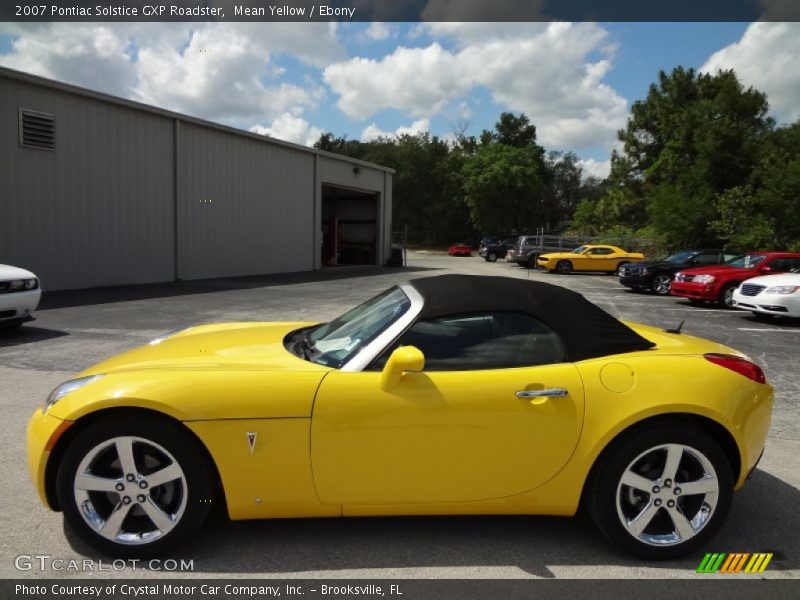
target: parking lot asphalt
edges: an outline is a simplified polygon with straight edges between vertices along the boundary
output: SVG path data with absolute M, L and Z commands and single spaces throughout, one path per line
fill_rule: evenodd
M 410 278 L 453 272 L 529 278 L 566 286 L 579 292 L 619 318 L 665 327 L 685 321 L 683 332 L 718 341 L 745 352 L 763 367 L 777 394 L 772 426 L 765 456 L 747 486 L 737 494 L 726 525 L 706 550 L 717 552 L 772 552 L 776 554 L 762 577 L 800 577 L 800 405 L 800 322 L 763 323 L 742 312 L 689 306 L 684 300 L 631 293 L 620 286 L 614 277 L 599 274 L 560 276 L 522 269 L 502 262 L 488 263 L 478 258 L 455 258 L 432 253 L 410 252 L 408 269 L 349 267 L 320 272 L 46 294 L 34 322 L 16 331 L 0 333 L 0 402 L 4 426 L 0 441 L 0 470 L 2 486 L 0 577 L 85 577 L 92 573 L 46 570 L 17 571 L 14 560 L 20 555 L 45 555 L 60 559 L 102 558 L 63 530 L 61 515 L 43 509 L 28 478 L 23 433 L 30 414 L 56 385 L 103 358 L 141 344 L 162 333 L 200 323 L 245 320 L 327 320 L 393 284 Z M 93 574 L 97 577 L 170 577 L 473 578 L 557 577 L 562 578 L 693 578 L 704 551 L 681 560 L 655 563 L 640 561 L 618 553 L 585 518 L 493 517 L 306 519 L 231 523 L 221 515 L 215 515 L 191 545 L 178 551 L 172 558 L 193 560 L 194 572 L 136 571 L 132 566 Z

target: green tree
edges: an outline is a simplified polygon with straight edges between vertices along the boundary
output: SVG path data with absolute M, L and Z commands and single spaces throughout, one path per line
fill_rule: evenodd
M 717 199 L 718 216 L 711 224 L 712 228 L 729 246 L 745 250 L 752 249 L 789 249 L 800 250 L 800 122 L 790 126 L 777 129 L 766 135 L 760 148 L 760 158 L 747 184 L 730 188 Z
M 465 200 L 472 222 L 479 232 L 501 232 L 522 231 L 541 224 L 544 169 L 541 154 L 536 148 L 521 148 L 498 143 L 480 146 L 475 154 L 465 157 L 462 170 L 464 183 Z
M 767 116 L 768 105 L 765 95 L 752 88 L 745 89 L 732 71 L 721 71 L 716 74 L 699 74 L 693 70 L 678 67 L 670 74 L 660 72 L 658 82 L 651 85 L 646 99 L 634 103 L 626 129 L 618 134 L 624 145 L 624 158 L 628 163 L 631 192 L 626 194 L 625 201 L 632 202 L 639 196 L 638 187 L 647 209 L 646 218 L 665 241 L 673 245 L 696 245 L 717 243 L 717 234 L 708 224 L 718 216 L 717 197 L 728 189 L 746 183 L 758 159 L 760 140 L 775 124 Z

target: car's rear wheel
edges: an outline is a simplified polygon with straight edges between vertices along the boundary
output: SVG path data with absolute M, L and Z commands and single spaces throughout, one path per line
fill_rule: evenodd
M 720 304 L 725 308 L 729 308 L 730 309 L 734 308 L 734 303 L 733 294 L 738 285 L 737 283 L 732 283 L 725 286 L 720 293 L 719 300 Z
M 719 445 L 700 429 L 677 425 L 657 425 L 635 431 L 616 442 L 604 455 L 593 474 L 589 490 L 589 509 L 595 523 L 610 540 L 628 552 L 649 559 L 669 559 L 684 555 L 705 544 L 720 528 L 730 508 L 734 482 L 730 463 Z
M 570 274 L 572 270 L 572 265 L 571 261 L 567 260 L 560 260 L 556 265 L 556 272 L 563 275 Z
M 670 294 L 672 278 L 669 274 L 663 273 L 654 276 L 652 284 L 652 289 L 655 294 L 665 296 Z
M 486 257 L 487 262 L 496 262 L 497 260 L 497 254 L 493 252 L 489 252 Z
M 90 545 L 107 555 L 125 558 L 143 558 L 162 554 L 189 538 L 201 525 L 209 513 L 214 490 L 212 469 L 197 442 L 179 426 L 157 418 L 145 416 L 134 419 L 108 418 L 97 421 L 78 434 L 65 451 L 57 476 L 58 499 L 68 526 Z

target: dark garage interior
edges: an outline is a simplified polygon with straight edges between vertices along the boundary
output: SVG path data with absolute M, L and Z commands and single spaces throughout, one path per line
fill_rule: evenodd
M 322 266 L 356 265 L 376 264 L 377 260 L 376 250 L 377 244 L 378 194 L 336 186 L 322 184 Z

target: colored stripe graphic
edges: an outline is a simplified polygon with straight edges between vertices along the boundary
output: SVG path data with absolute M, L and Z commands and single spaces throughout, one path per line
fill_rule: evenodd
M 706 553 L 696 572 L 705 574 L 714 573 L 734 574 L 742 572 L 747 573 L 763 573 L 773 557 L 773 553 Z

